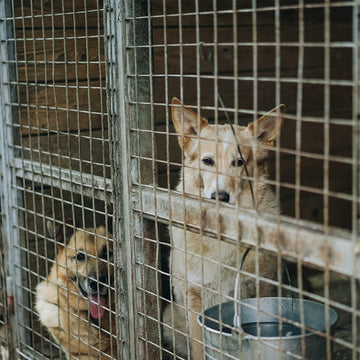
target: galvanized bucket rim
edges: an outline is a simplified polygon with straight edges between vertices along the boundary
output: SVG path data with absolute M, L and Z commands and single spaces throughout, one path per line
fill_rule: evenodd
M 229 337 L 233 337 L 235 332 L 239 334 L 241 330 L 243 335 L 243 339 L 254 339 L 259 340 L 257 339 L 268 340 L 274 340 L 281 339 L 282 342 L 287 339 L 291 340 L 315 335 L 311 332 L 303 334 L 291 336 L 255 336 L 247 333 L 236 327 L 232 325 L 231 333 L 227 333 L 223 331 L 214 329 L 206 325 L 201 320 L 204 315 L 198 315 L 197 320 L 198 324 L 205 330 L 211 332 L 215 334 L 221 334 L 221 336 Z M 302 301 L 306 303 L 313 303 L 325 306 L 321 303 L 310 300 L 302 299 L 303 300 L 297 299 L 293 299 L 285 297 L 263 297 L 261 298 L 255 298 L 243 299 L 242 301 L 259 299 L 258 300 L 264 299 L 271 300 L 277 299 L 277 301 L 288 300 L 293 300 Z M 330 327 L 335 326 L 338 321 L 338 315 L 336 311 L 329 306 L 329 310 L 334 316 L 334 322 L 330 323 Z M 234 302 L 230 301 L 229 302 L 225 302 L 220 305 L 232 303 Z M 218 304 L 205 310 L 205 311 L 217 306 L 221 306 Z

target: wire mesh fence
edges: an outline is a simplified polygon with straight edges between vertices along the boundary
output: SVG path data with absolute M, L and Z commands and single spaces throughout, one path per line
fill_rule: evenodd
M 0 0 L 1 79 L 0 105 L 1 123 L 0 146 L 1 181 L 0 339 L 3 358 L 80 358 L 89 354 L 97 358 L 146 359 L 241 359 L 360 359 L 359 238 L 360 211 L 359 82 L 359 4 L 355 1 L 116 1 L 40 1 Z
M 116 335 L 114 299 L 113 258 L 105 256 L 101 247 L 112 248 L 112 211 L 108 129 L 107 120 L 103 12 L 103 4 L 99 2 L 42 2 L 1 1 L 2 87 L 2 193 L 5 267 L 11 289 L 14 293 L 15 312 L 6 319 L 4 329 L 11 329 L 14 335 L 11 343 L 4 345 L 15 350 L 9 357 L 67 358 L 74 353 L 84 351 L 107 354 L 104 358 L 116 357 L 116 346 L 110 345 Z M 88 311 L 84 311 L 84 300 L 89 302 Z M 100 313 L 96 314 L 94 303 L 99 305 Z M 60 281 L 61 277 L 73 279 Z M 104 263 L 109 270 L 105 272 Z

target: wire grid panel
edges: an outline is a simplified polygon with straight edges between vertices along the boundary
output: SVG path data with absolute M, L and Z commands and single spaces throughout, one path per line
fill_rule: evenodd
M 121 242 L 115 257 L 127 271 L 116 279 L 124 298 L 117 302 L 122 358 L 155 358 L 201 352 L 204 334 L 192 325 L 197 314 L 204 314 L 208 301 L 181 304 L 181 293 L 176 288 L 176 280 L 184 280 L 159 260 L 169 254 L 170 262 L 179 253 L 197 257 L 202 267 L 210 264 L 234 279 L 239 267 L 176 245 L 174 233 L 179 229 L 184 236 L 215 240 L 215 248 L 243 249 L 238 243 L 240 234 L 243 245 L 252 246 L 254 268 L 239 272 L 259 285 L 273 285 L 278 296 L 291 295 L 314 300 L 337 310 L 339 321 L 335 334 L 331 333 L 328 317 L 322 330 L 327 358 L 358 358 L 358 333 L 359 312 L 358 297 L 358 158 L 358 6 L 355 2 L 267 4 L 244 2 L 238 9 L 234 3 L 194 3 L 134 2 L 106 3 L 109 104 L 112 128 L 112 161 L 107 160 L 106 128 L 102 100 L 101 19 L 100 4 L 52 4 L 11 4 L 12 13 L 6 17 L 14 23 L 13 32 L 6 44 L 16 42 L 15 60 L 2 57 L 2 66 L 16 65 L 16 99 L 5 101 L 6 109 L 13 108 L 12 116 L 7 116 L 2 128 L 15 133 L 15 144 L 1 136 L 6 161 L 2 160 L 2 168 L 14 176 L 1 179 L 7 190 L 2 201 L 14 215 L 5 214 L 6 236 L 19 234 L 19 239 L 11 246 L 14 262 L 8 266 L 15 271 L 16 317 L 24 332 L 17 344 L 19 353 L 35 351 L 56 358 L 58 347 L 48 340 L 44 331 L 32 328 L 37 322 L 34 306 L 35 285 L 46 278 L 42 263 L 53 264 L 55 242 L 46 235 L 47 219 L 55 225 L 62 225 L 68 215 L 81 223 L 71 227 L 80 230 L 90 222 L 95 226 L 111 217 L 109 173 L 113 171 L 115 188 L 114 196 L 116 225 L 113 233 Z M 215 200 L 209 200 L 205 194 L 185 190 L 188 179 L 179 174 L 186 167 L 202 173 L 230 176 L 216 166 L 213 170 L 200 170 L 200 160 L 192 166 L 183 162 L 178 142 L 185 135 L 175 133 L 170 120 L 170 98 L 178 96 L 183 103 L 215 124 L 223 124 L 229 112 L 233 123 L 246 125 L 282 101 L 287 105 L 287 113 L 281 136 L 274 148 L 264 147 L 270 154 L 270 177 L 263 179 L 257 166 L 248 177 L 251 182 L 271 186 L 282 209 L 267 217 L 244 203 L 228 205 L 220 201 L 220 181 L 216 181 Z M 219 286 L 212 287 L 205 282 L 203 271 L 199 271 L 200 280 L 187 279 L 186 288 L 194 292 L 194 299 L 215 295 L 219 303 L 232 297 Z M 272 263 L 277 268 L 275 277 L 263 276 L 261 257 L 273 253 Z M 293 275 L 289 285 L 283 278 L 283 259 Z M 300 319 L 296 325 L 305 333 L 304 308 L 300 308 Z M 81 62 L 77 56 L 83 39 L 86 49 Z M 163 222 L 171 229 L 170 244 L 166 239 Z M 178 313 L 183 314 L 182 328 L 175 324 Z M 164 308 L 172 320 L 161 322 Z M 226 348 L 218 350 L 210 347 L 219 356 L 225 356 Z M 185 186 L 173 190 L 179 178 Z M 171 333 L 163 343 L 164 329 Z M 191 271 L 186 261 L 181 271 Z M 55 60 L 57 44 L 62 51 Z M 91 38 L 97 45 L 90 52 Z M 22 194 L 23 204 L 16 199 L 18 193 Z M 218 93 L 225 103 L 217 103 Z M 302 342 L 301 355 L 307 350 Z M 217 136 L 214 143 L 225 140 Z M 287 322 L 280 315 L 280 324 Z M 254 323 L 261 329 L 258 318 Z M 94 135 L 99 128 L 101 135 Z
M 9 358 L 69 358 L 69 353 L 78 358 L 80 353 L 88 353 L 105 359 L 117 356 L 117 336 L 115 320 L 115 277 L 113 253 L 112 225 L 111 174 L 107 120 L 103 14 L 103 3 L 95 1 L 80 2 L 64 1 L 57 3 L 42 1 L 37 2 L 1 1 L 1 64 L 2 68 L 1 89 L 1 123 L 2 217 L 4 268 L 9 279 L 6 296 L 14 295 L 14 313 L 7 316 L 5 331 L 9 334 L 7 348 L 15 351 Z M 54 304 L 49 319 L 45 313 Z
M 357 2 L 240 2 L 150 2 L 126 2 L 110 8 L 121 29 L 118 35 L 108 31 L 114 38 L 114 46 L 107 51 L 121 72 L 112 74 L 110 84 L 114 97 L 110 98 L 112 123 L 120 151 L 114 163 L 121 174 L 115 182 L 115 194 L 119 193 L 120 214 L 125 219 L 119 235 L 124 238 L 128 265 L 128 291 L 133 300 L 132 353 L 135 358 L 203 358 L 205 352 L 215 358 L 266 357 L 261 348 L 276 350 L 279 358 L 359 359 L 359 226 L 358 17 L 359 11 Z M 209 324 L 209 308 L 227 301 L 234 302 L 234 287 L 237 273 L 241 275 L 241 289 L 235 298 L 272 296 L 293 298 L 293 304 L 299 300 L 298 318 L 289 320 L 283 311 L 276 317 L 276 335 L 281 337 L 280 344 L 269 344 L 262 337 L 248 355 L 239 332 L 227 315 Z M 281 103 L 287 106 L 281 133 L 272 138 L 256 120 Z M 322 344 L 310 345 L 300 335 L 299 349 L 284 349 L 285 336 L 280 336 L 287 325 Z M 324 315 L 320 330 L 308 325 L 306 300 L 320 304 Z M 255 306 L 255 337 L 262 335 L 261 310 L 258 302 Z M 217 339 L 210 343 L 207 326 L 214 326 L 218 331 Z M 228 350 L 228 336 L 232 333 L 238 347 L 233 353 Z M 259 138 L 250 151 L 245 132 Z M 230 127 L 219 127 L 230 122 L 238 129 L 236 143 Z M 280 118 L 282 109 L 277 108 L 269 118 Z M 335 320 L 330 309 L 337 311 L 338 321 L 335 329 Z M 239 167 L 242 174 L 234 176 L 235 167 Z M 210 131 L 204 119 L 216 127 Z M 247 248 L 251 249 L 248 258 L 243 257 Z M 238 128 L 253 123 L 246 131 Z M 254 200 L 251 195 L 249 182 L 253 188 Z M 243 259 L 245 268 L 238 271 Z M 265 164 L 270 171 L 266 177 Z M 276 308 L 282 308 L 277 299 Z

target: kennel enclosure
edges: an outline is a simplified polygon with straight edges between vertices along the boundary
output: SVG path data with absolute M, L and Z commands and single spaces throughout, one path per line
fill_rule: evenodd
M 34 305 L 35 286 L 45 277 L 54 259 L 55 244 L 46 229 L 46 222 L 62 223 L 68 217 L 72 218 L 75 228 L 105 224 L 114 235 L 115 259 L 116 318 L 118 353 L 112 357 L 126 359 L 157 359 L 175 356 L 177 350 L 162 341 L 162 308 L 171 302 L 171 280 L 166 259 L 173 244 L 166 226 L 176 226 L 227 242 L 250 246 L 260 251 L 271 251 L 278 259 L 278 278 L 274 280 L 278 296 L 285 296 L 290 292 L 333 308 L 340 314 L 336 334 L 325 331 L 327 359 L 359 359 L 360 302 L 359 289 L 360 266 L 359 213 L 360 209 L 359 50 L 359 4 L 355 1 L 129 1 L 40 1 L 0 0 L 0 121 L 1 208 L 0 337 L 2 349 L 16 358 L 61 358 L 58 347 L 39 324 Z M 282 207 L 275 217 L 176 192 L 174 188 L 181 174 L 182 156 L 171 120 L 171 100 L 174 96 L 216 125 L 225 123 L 227 113 L 234 124 L 245 125 L 280 103 L 284 103 L 287 109 L 282 135 L 271 154 L 269 183 Z M 294 282 L 289 285 L 283 275 L 283 259 L 294 273 Z M 13 313 L 8 297 L 15 299 Z

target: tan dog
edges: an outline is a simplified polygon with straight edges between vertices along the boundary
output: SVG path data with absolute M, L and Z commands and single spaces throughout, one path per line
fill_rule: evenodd
M 114 269 L 113 262 L 111 234 L 107 234 L 104 226 L 93 229 L 80 230 L 73 234 L 67 244 L 63 243 L 64 237 L 61 230 L 56 232 L 57 245 L 58 249 L 56 259 L 46 280 L 38 284 L 37 289 L 36 308 L 42 324 L 46 326 L 53 337 L 67 355 L 67 359 L 110 359 L 105 354 L 116 356 L 117 352 L 116 345 L 116 329 L 114 313 L 115 309 L 114 302 L 114 293 L 111 289 Z M 51 230 L 51 221 L 48 225 Z
M 283 121 L 282 114 L 285 108 L 282 104 L 263 116 L 256 123 L 251 123 L 246 127 L 234 126 L 236 140 L 230 125 L 209 125 L 207 120 L 200 117 L 188 107 L 183 107 L 178 99 L 174 98 L 172 102 L 172 120 L 179 137 L 179 143 L 184 152 L 184 163 L 181 179 L 176 189 L 181 192 L 210 199 L 217 199 L 241 207 L 253 208 L 253 204 L 249 181 L 245 178 L 244 161 L 251 178 L 256 173 L 257 181 L 251 181 L 257 211 L 275 212 L 277 208 L 274 193 L 264 181 L 268 175 L 264 160 L 268 154 L 264 146 L 272 146 L 281 129 Z M 197 316 L 209 307 L 228 300 L 233 294 L 236 274 L 242 257 L 247 249 L 229 243 L 178 228 L 171 227 L 173 242 L 170 267 L 170 272 L 175 302 L 166 307 L 164 313 L 164 336 L 166 341 L 171 343 L 174 335 L 176 353 L 185 357 L 188 353 L 187 348 L 191 349 L 192 358 L 196 360 L 204 358 L 202 330 L 197 321 Z M 261 277 L 276 279 L 276 259 L 268 254 L 259 253 L 258 258 Z M 256 278 L 242 276 L 241 285 L 241 298 L 256 297 Z M 244 272 L 255 273 L 255 252 L 250 250 L 243 267 Z M 274 289 L 268 283 L 260 282 L 260 296 L 271 296 Z M 243 158 L 239 154 L 237 142 L 240 146 Z M 170 331 L 173 325 L 176 332 Z

